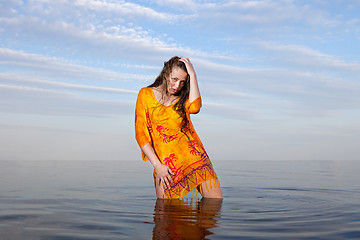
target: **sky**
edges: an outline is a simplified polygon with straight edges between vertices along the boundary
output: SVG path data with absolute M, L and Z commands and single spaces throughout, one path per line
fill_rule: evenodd
M 136 99 L 139 89 L 152 83 L 163 67 L 163 63 L 173 56 L 189 57 L 197 73 L 203 104 L 200 114 L 190 116 L 211 160 L 360 160 L 360 0 L 277 0 L 238 1 L 224 0 L 149 0 L 145 1 L 99 0 L 0 0 L 0 160 L 141 160 L 140 150 L 134 136 L 134 113 Z

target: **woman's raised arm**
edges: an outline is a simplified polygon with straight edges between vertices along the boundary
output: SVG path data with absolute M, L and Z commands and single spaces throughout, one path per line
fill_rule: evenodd
M 179 59 L 180 61 L 184 62 L 185 65 L 190 78 L 190 84 L 189 101 L 190 103 L 197 99 L 199 96 L 200 98 L 200 92 L 195 71 L 192 64 L 189 59 L 190 58 L 183 58 L 183 57 Z

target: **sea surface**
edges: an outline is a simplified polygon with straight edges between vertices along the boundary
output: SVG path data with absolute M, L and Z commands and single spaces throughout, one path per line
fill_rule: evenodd
M 360 161 L 213 161 L 214 167 L 219 177 L 224 195 L 223 201 L 202 198 L 195 194 L 181 200 L 156 200 L 150 163 L 140 160 L 132 161 L 0 161 L 0 240 L 24 239 L 59 240 L 71 239 L 75 240 L 112 239 L 327 239 L 360 239 Z

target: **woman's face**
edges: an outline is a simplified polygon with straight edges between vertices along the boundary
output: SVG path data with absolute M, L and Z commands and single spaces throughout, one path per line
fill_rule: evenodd
M 173 95 L 180 91 L 185 84 L 186 82 L 187 77 L 187 73 L 185 71 L 178 67 L 174 67 L 169 75 L 167 79 L 167 91 L 172 95 Z

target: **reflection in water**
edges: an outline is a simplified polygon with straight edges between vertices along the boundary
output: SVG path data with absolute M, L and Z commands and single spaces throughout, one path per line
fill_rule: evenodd
M 154 221 L 155 225 L 153 231 L 153 239 L 206 239 L 206 236 L 213 234 L 209 229 L 217 227 L 217 220 L 220 216 L 220 212 L 222 203 L 222 199 L 215 199 L 203 198 L 195 203 L 182 200 L 172 199 L 174 200 L 157 199 L 154 211 Z

